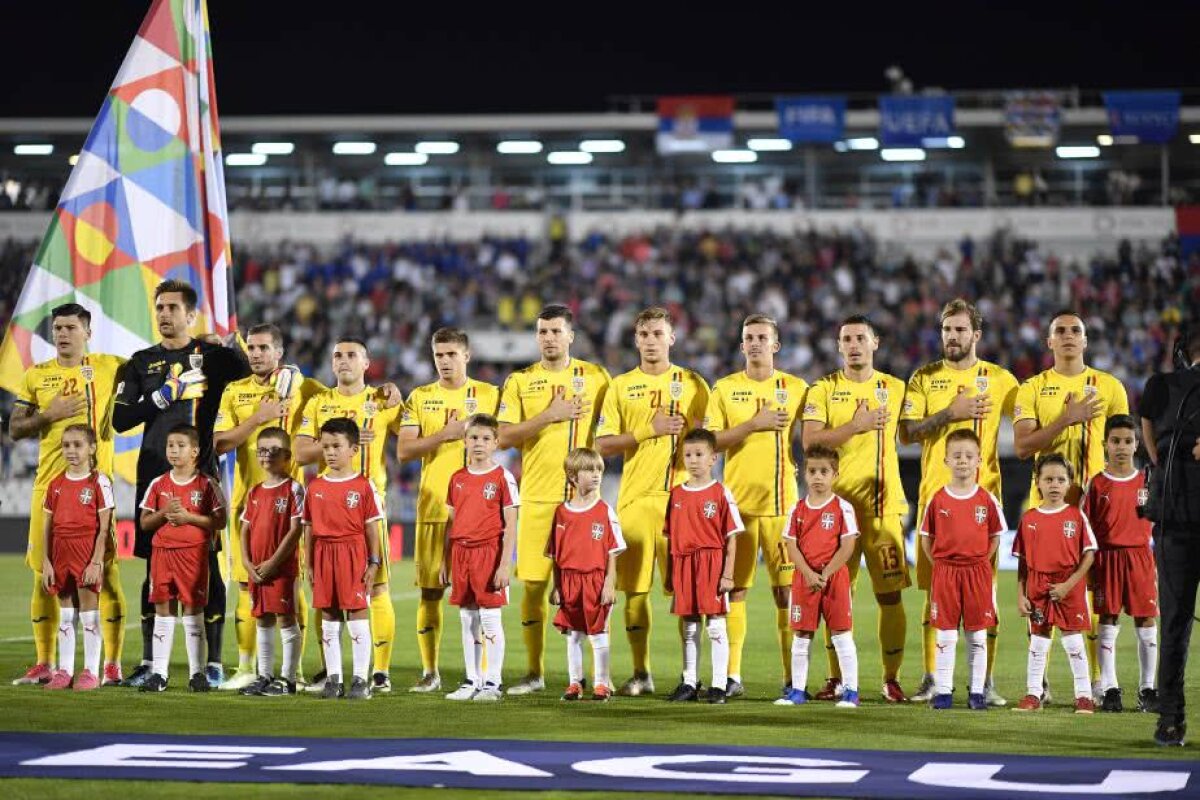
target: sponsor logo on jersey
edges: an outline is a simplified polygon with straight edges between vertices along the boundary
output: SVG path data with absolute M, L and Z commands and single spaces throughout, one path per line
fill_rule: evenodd
M 981 525 L 985 523 L 988 515 L 986 506 L 980 505 L 976 505 L 974 511 L 974 516 L 976 523 Z
M 1063 533 L 1066 538 L 1070 539 L 1074 538 L 1077 530 L 1075 521 L 1068 520 L 1063 522 L 1062 529 Z
M 490 500 L 494 499 L 497 495 L 498 485 L 492 482 L 488 482 L 483 489 L 483 495 L 485 499 Z
M 94 496 L 93 490 L 89 487 L 84 487 L 79 494 L 79 502 L 84 505 L 90 505 Z
M 705 501 L 703 508 L 703 513 L 706 519 L 710 519 L 714 518 L 717 512 L 717 504 L 713 501 Z
M 591 528 L 591 535 L 592 539 L 598 541 L 603 537 L 604 531 L 604 526 L 600 523 L 592 523 Z
M 361 499 L 360 493 L 355 491 L 349 491 L 345 497 L 345 501 L 347 508 L 355 509 L 359 506 Z
M 203 499 L 203 493 L 198 490 L 194 490 L 190 492 L 189 498 L 192 505 L 198 507 L 201 503 Z
M 833 512 L 828 511 L 821 513 L 820 522 L 821 527 L 826 530 L 832 530 L 835 523 L 835 516 Z

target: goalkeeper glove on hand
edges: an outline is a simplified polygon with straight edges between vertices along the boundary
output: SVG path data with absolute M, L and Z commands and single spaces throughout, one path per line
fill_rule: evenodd
M 291 365 L 284 365 L 275 371 L 273 379 L 274 392 L 280 400 L 288 400 L 301 384 L 303 377 L 298 367 Z
M 168 374 L 168 378 L 160 388 L 152 394 L 152 400 L 158 408 L 164 410 L 175 402 L 182 400 L 196 400 L 202 398 L 206 389 L 206 378 L 201 369 L 194 369 L 184 372 L 181 364 L 174 364 Z

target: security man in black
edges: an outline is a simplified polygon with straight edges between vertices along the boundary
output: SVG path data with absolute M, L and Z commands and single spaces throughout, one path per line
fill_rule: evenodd
M 1154 523 L 1160 618 L 1160 650 L 1158 668 L 1159 719 L 1154 739 L 1161 745 L 1183 745 L 1186 729 L 1184 706 L 1184 676 L 1200 578 L 1200 330 L 1193 326 L 1190 335 L 1183 333 L 1176 348 L 1176 371 L 1156 374 L 1147 382 L 1138 409 L 1142 419 L 1143 439 L 1155 468 L 1150 483 L 1149 514 Z
M 184 281 L 166 280 L 155 290 L 155 316 L 161 343 L 134 353 L 120 375 L 114 406 L 113 427 L 122 432 L 144 425 L 137 465 L 136 507 L 140 508 L 150 481 L 171 469 L 165 457 L 166 434 L 176 424 L 191 424 L 199 430 L 200 446 L 198 469 L 219 480 L 213 441 L 213 428 L 224 386 L 249 374 L 249 367 L 240 352 L 206 341 L 192 338 L 189 332 L 195 320 L 198 297 L 194 288 Z M 210 554 L 208 603 L 204 612 L 209 668 L 205 670 L 212 684 L 222 680 L 220 664 L 226 595 L 215 548 Z M 135 555 L 146 560 L 147 574 L 141 590 L 143 661 L 121 684 L 138 688 L 150 674 L 155 607 L 148 601 L 152 533 L 141 530 L 140 513 L 135 515 Z

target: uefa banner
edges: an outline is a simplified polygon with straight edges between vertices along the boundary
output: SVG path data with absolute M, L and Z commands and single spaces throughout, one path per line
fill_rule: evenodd
M 922 147 L 924 139 L 949 137 L 955 133 L 954 121 L 955 103 L 953 97 L 947 95 L 929 96 L 908 96 L 893 95 L 879 97 L 880 121 L 880 142 L 885 147 Z
M 1166 143 L 1174 137 L 1178 129 L 1181 95 L 1180 91 L 1112 91 L 1103 94 L 1112 136 L 1132 136 L 1144 143 Z
M 793 142 L 810 143 L 830 143 L 840 140 L 844 134 L 846 105 L 846 97 L 824 96 L 799 96 L 795 97 L 781 97 L 776 100 L 780 136 Z

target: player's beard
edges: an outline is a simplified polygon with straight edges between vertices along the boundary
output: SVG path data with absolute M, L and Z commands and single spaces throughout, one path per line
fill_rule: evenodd
M 943 345 L 943 351 L 944 359 L 953 363 L 957 363 L 967 359 L 969 356 L 969 350 L 957 345 L 957 349 L 953 349 L 949 346 Z

